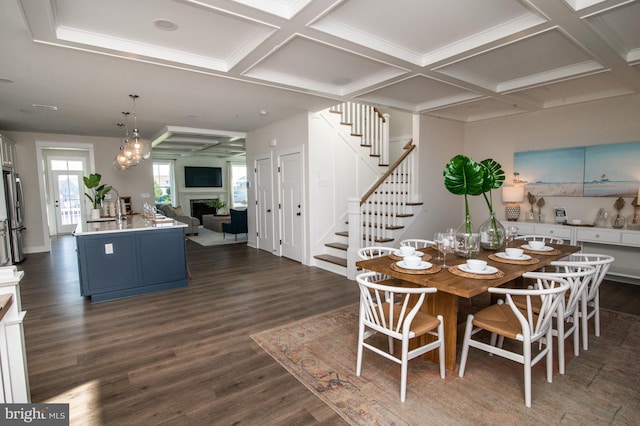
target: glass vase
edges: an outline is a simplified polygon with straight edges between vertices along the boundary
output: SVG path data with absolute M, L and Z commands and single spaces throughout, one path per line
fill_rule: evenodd
M 626 221 L 626 219 L 622 216 L 621 216 L 618 211 L 618 214 L 612 218 L 611 223 L 612 227 L 618 229 L 624 228 Z
M 479 228 L 478 231 L 480 235 L 480 245 L 483 249 L 495 251 L 503 250 L 504 246 L 506 233 L 504 226 L 496 219 L 494 212 L 491 212 L 489 219 L 482 223 Z
M 459 257 L 468 258 L 474 258 L 478 256 L 480 249 L 480 234 L 473 231 L 473 228 L 470 216 L 468 214 L 463 224 L 457 229 L 456 234 L 455 252 Z

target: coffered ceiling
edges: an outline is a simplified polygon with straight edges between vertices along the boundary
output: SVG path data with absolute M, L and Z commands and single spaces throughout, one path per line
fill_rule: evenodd
M 160 153 L 164 144 L 168 156 L 183 143 L 185 151 L 214 155 L 217 149 L 240 149 L 238 135 L 304 111 L 317 111 L 347 99 L 466 123 L 640 92 L 640 1 L 618 0 L 254 0 L 7 0 L 0 2 L 0 129 L 105 136 L 116 136 L 122 110 L 130 109 L 128 93 L 138 94 L 137 113 L 141 136 L 155 140 L 154 152 Z

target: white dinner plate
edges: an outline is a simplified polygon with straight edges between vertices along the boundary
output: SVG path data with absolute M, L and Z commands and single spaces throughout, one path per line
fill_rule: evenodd
M 411 254 L 416 256 L 421 257 L 425 254 L 424 253 L 419 251 L 415 251 L 415 252 Z M 396 256 L 400 257 L 404 257 L 406 256 L 402 254 L 400 250 L 396 250 L 394 253 Z
M 499 252 L 495 254 L 497 255 L 496 256 L 503 259 L 512 260 L 521 260 L 523 261 L 531 259 L 531 256 L 524 254 L 522 256 L 518 257 L 513 257 L 509 256 L 504 252 Z
M 521 248 L 532 251 L 541 251 L 545 252 L 546 251 L 550 251 L 554 250 L 554 248 L 549 246 L 545 246 L 541 249 L 535 249 L 531 247 L 527 244 L 523 245 L 522 244 Z
M 480 271 L 471 270 L 466 264 L 460 264 L 459 266 L 458 264 L 458 269 L 462 270 L 464 272 L 475 274 L 486 275 L 493 274 L 499 271 L 498 270 L 498 269 L 492 266 L 488 265 L 484 270 Z
M 396 263 L 400 268 L 412 270 L 422 270 L 431 268 L 433 266 L 430 262 L 422 261 L 419 265 L 415 266 L 410 266 L 405 264 L 404 261 L 400 261 Z

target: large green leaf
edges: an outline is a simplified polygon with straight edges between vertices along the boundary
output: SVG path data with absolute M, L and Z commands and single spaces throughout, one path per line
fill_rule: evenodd
M 99 186 L 102 175 L 95 173 L 94 174 L 90 174 L 88 177 L 84 176 L 83 179 L 85 186 L 89 189 L 95 188 Z
M 448 191 L 457 195 L 469 195 L 476 196 L 483 193 L 483 185 L 485 172 L 484 166 L 463 155 L 457 155 L 451 159 L 449 163 L 445 166 L 444 174 L 444 184 Z
M 490 158 L 484 160 L 480 163 L 484 168 L 485 175 L 483 185 L 483 192 L 488 192 L 493 189 L 497 189 L 501 187 L 504 182 L 505 178 L 505 174 L 501 167 L 501 165 L 492 159 Z

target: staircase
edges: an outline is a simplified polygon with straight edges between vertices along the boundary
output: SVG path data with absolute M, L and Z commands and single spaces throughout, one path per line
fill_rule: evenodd
M 374 107 L 348 103 L 331 109 L 332 113 L 341 114 L 341 125 L 351 126 L 351 136 L 362 137 L 361 147 L 370 150 L 369 156 L 378 157 L 378 164 L 387 169 L 377 182 L 359 199 L 350 200 L 347 216 L 343 229 L 337 231 L 324 245 L 324 252 L 314 256 L 317 266 L 335 273 L 354 279 L 357 251 L 360 247 L 376 245 L 391 245 L 404 234 L 404 228 L 414 220 L 414 214 L 421 209 L 422 203 L 415 200 L 417 186 L 413 179 L 414 155 L 415 146 L 411 140 L 404 147 L 404 152 L 394 164 L 388 167 L 389 157 L 389 148 L 388 127 L 388 116 L 384 116 Z M 375 120 L 380 126 L 371 124 Z

